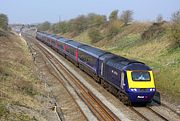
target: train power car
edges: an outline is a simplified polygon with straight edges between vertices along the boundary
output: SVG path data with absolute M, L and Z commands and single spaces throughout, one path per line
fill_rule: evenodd
M 110 91 L 116 95 L 126 104 L 134 103 L 139 102 L 143 102 L 145 103 L 151 101 L 152 97 L 153 97 L 155 92 L 155 88 L 154 81 L 151 69 L 147 66 L 144 63 L 132 60 L 127 59 L 123 57 L 117 56 L 115 54 L 115 56 L 108 54 L 107 58 L 103 58 L 105 59 L 107 59 L 102 62 L 100 67 L 101 69 L 100 75 L 110 86 Z
M 78 42 L 60 37 L 54 36 L 54 39 L 56 44 L 52 43 L 52 35 L 42 32 L 37 32 L 36 37 L 37 39 L 54 48 L 58 49 L 58 52 L 65 56 L 66 58 L 75 64 L 79 66 L 79 68 L 86 72 L 87 73 L 98 81 L 102 86 L 106 88 L 115 95 L 126 104 L 135 103 L 139 102 L 142 103 L 146 103 L 151 101 L 155 93 L 156 89 L 155 87 L 153 74 L 151 68 L 149 67 L 145 64 L 141 62 L 134 60 L 132 60 L 113 54 L 88 45 L 82 44 Z

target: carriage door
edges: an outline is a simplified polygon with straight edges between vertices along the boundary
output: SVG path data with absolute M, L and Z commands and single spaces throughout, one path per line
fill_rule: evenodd
M 121 89 L 124 89 L 124 72 L 121 72 Z
M 101 66 L 101 76 L 103 76 L 103 69 L 104 63 L 102 61 Z

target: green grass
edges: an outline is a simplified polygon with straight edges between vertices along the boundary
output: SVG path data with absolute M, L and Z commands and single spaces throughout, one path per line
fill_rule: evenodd
M 107 46 L 107 50 L 111 51 L 112 52 L 116 52 L 121 51 L 127 48 L 130 48 L 138 44 L 139 41 L 141 41 L 140 35 L 138 34 L 130 34 L 127 36 L 123 36 L 125 37 L 115 39 L 114 45 L 112 42 L 112 44 Z
M 86 31 L 77 36 L 72 39 L 74 39 L 80 42 L 82 42 L 88 44 L 92 44 L 90 38 L 88 36 L 88 32 Z
M 5 101 L 0 99 L 0 118 L 4 116 L 4 117 L 8 117 L 6 116 L 10 113 L 9 112 L 6 107 Z

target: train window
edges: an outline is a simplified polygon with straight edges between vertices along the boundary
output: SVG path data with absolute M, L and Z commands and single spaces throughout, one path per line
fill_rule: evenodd
M 79 56 L 80 60 L 86 63 L 92 67 L 94 68 L 96 65 L 96 59 L 93 57 L 84 53 L 84 52 L 79 51 Z
M 135 81 L 150 81 L 151 80 L 149 72 L 135 71 L 131 73 L 132 77 L 132 80 Z
M 61 44 L 59 45 L 60 49 L 64 49 L 64 46 Z
M 74 56 L 75 56 L 75 49 L 69 46 L 67 46 L 66 51 L 70 54 Z

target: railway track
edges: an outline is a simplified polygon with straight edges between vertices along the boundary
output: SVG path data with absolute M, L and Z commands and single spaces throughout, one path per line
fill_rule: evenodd
M 50 86 L 47 82 L 46 85 L 47 87 L 50 91 L 50 93 L 48 94 L 52 99 L 53 97 L 54 102 L 53 100 L 54 110 L 55 110 L 59 121 L 65 121 L 64 115 L 63 114 L 61 108 L 59 108 L 55 97 L 52 91 L 53 90 L 50 90 Z M 31 47 L 28 41 L 27 43 L 30 51 L 34 50 L 35 49 Z M 43 60 L 45 63 L 47 62 L 43 59 Z M 45 66 L 48 68 L 49 68 L 47 65 Z M 52 72 L 51 74 L 54 76 L 54 75 Z M 50 72 L 50 71 L 49 70 L 49 72 Z
M 168 121 L 168 119 L 167 119 L 161 115 L 159 114 L 155 111 L 150 108 L 144 107 L 131 107 L 129 108 L 133 111 L 139 116 L 146 121 L 154 120 L 161 121 L 161 120 L 164 121 Z M 151 116 L 152 114 L 152 118 Z
M 129 107 L 130 109 L 143 119 L 143 120 L 148 121 L 150 120 L 142 114 L 140 114 L 142 113 L 138 111 L 133 107 Z
M 162 120 L 167 121 L 168 121 L 168 119 L 157 112 L 151 108 L 149 107 L 147 107 L 149 110 L 161 118 Z
M 104 121 L 108 120 L 109 121 L 113 121 L 120 120 L 117 116 L 110 111 L 97 97 L 80 82 L 76 76 L 72 73 L 56 58 L 48 51 L 43 47 L 36 41 L 38 43 L 36 43 L 42 51 L 47 58 L 49 62 L 53 67 L 56 71 L 58 73 L 63 77 L 57 77 L 57 75 L 55 73 L 54 75 L 57 79 L 62 78 L 59 80 L 63 80 L 69 83 L 72 87 L 76 88 L 78 89 L 75 89 L 77 94 L 84 102 L 89 108 L 92 112 L 97 118 L 98 120 L 102 120 Z M 129 107 L 129 108 L 144 120 L 148 121 L 151 120 L 161 120 L 166 121 L 171 119 L 172 118 L 168 118 L 160 113 L 156 111 L 157 110 L 152 107 L 156 107 L 155 106 L 152 106 L 148 107 Z M 174 110 L 170 108 L 166 105 L 161 103 L 159 106 L 164 107 L 172 111 L 173 115 L 176 115 L 176 117 L 179 117 L 179 113 L 178 113 Z M 154 119 L 155 116 L 158 119 Z M 147 115 L 148 113 L 151 114 L 151 115 Z M 75 87 L 74 86 L 72 85 L 75 85 Z M 154 102 L 157 103 L 159 102 Z M 50 73 L 52 73 L 51 71 Z M 150 116 L 152 115 L 152 117 Z M 67 76 L 64 76 L 65 75 Z M 178 121 L 178 118 L 177 119 Z
M 180 119 L 179 115 L 173 112 L 169 113 L 163 114 L 163 111 L 166 111 L 164 110 L 163 109 L 160 113 L 156 108 L 152 108 L 154 107 L 152 106 L 148 107 L 128 107 L 133 111 L 139 116 L 146 121 L 148 121 L 152 120 L 157 121 L 157 120 L 159 121 L 163 120 L 161 121 L 168 121 L 172 120 L 176 121 L 176 120 L 178 121 Z M 168 110 L 170 110 L 169 108 Z M 169 115 L 166 115 L 167 114 Z
M 180 116 L 180 112 L 179 114 L 178 112 L 167 105 L 158 101 L 154 99 L 152 100 L 157 104 L 169 109 L 170 110 L 179 116 Z
M 76 76 L 71 73 L 59 60 L 51 55 L 51 53 L 47 51 L 44 47 L 39 44 L 39 42 L 36 43 L 41 50 L 47 58 L 50 63 L 56 71 L 58 73 L 62 76 L 61 78 L 65 81 L 69 83 L 72 87 L 75 85 L 77 89 L 75 89 L 77 94 L 79 95 L 79 96 L 89 108 L 92 112 L 97 118 L 98 120 L 105 121 L 119 121 L 120 119 L 106 106 L 87 88 L 78 80 Z M 65 77 L 64 75 L 68 76 L 70 78 Z M 73 81 L 73 84 L 72 83 Z

